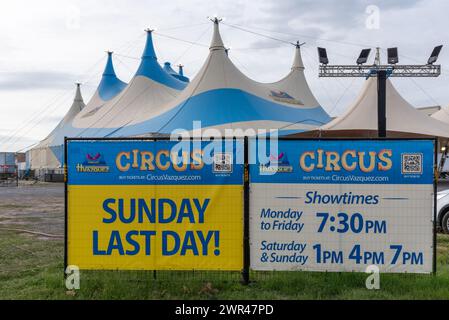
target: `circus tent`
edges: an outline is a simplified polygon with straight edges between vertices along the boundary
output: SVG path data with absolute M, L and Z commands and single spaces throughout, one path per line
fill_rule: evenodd
M 171 67 L 171 63 L 169 62 L 165 62 L 164 65 L 163 69 L 169 74 L 176 78 L 176 79 L 180 80 L 184 82 L 189 82 L 189 78 L 184 76 L 183 71 L 183 66 L 181 65 L 179 65 L 179 72 L 177 72 Z
M 86 106 L 84 102 L 81 93 L 80 84 L 76 83 L 76 91 L 73 103 L 63 118 L 49 135 L 36 146 L 27 152 L 27 161 L 31 168 L 38 168 L 42 169 L 51 168 L 58 168 L 62 165 L 63 151 L 63 141 L 67 131 L 76 115 L 83 110 L 91 112 L 100 108 L 109 100 L 113 98 L 125 88 L 126 83 L 117 78 L 114 68 L 112 58 L 112 52 L 108 52 L 107 62 L 100 82 L 97 89 Z
M 316 130 L 302 134 L 302 136 L 327 137 L 377 137 L 377 78 L 369 78 L 365 83 L 358 97 L 345 113 Z M 415 108 L 401 96 L 392 83 L 391 80 L 387 79 L 386 87 L 387 101 L 386 115 L 387 133 L 387 137 L 430 137 L 449 138 L 449 126 L 442 122 L 426 115 Z
M 214 129 L 213 134 L 224 134 L 228 129 L 235 130 L 233 136 L 252 135 L 275 129 L 282 135 L 312 130 L 330 121 L 330 117 L 319 104 L 310 89 L 305 78 L 300 44 L 295 45 L 293 62 L 290 72 L 282 79 L 273 83 L 261 83 L 248 78 L 233 64 L 225 49 L 219 30 L 219 19 L 214 19 L 213 24 L 213 35 L 207 59 L 198 73 L 191 81 L 185 77 L 181 66 L 179 72 L 174 71 L 168 63 L 162 67 L 158 62 L 153 43 L 152 30 L 147 30 L 147 39 L 138 70 L 127 85 L 117 79 L 113 68 L 111 54 L 109 54 L 108 62 L 101 82 L 96 93 L 87 105 L 63 120 L 49 136 L 30 152 L 31 168 L 55 168 L 61 166 L 64 137 L 142 137 L 168 135 L 179 129 L 191 132 L 198 129 L 198 124 L 206 135 Z M 36 156 L 37 152 L 47 154 L 50 149 L 54 155 Z
M 207 59 L 198 73 L 183 90 L 176 94 L 164 78 L 153 79 L 153 90 L 132 90 L 127 89 L 114 99 L 103 111 L 89 118 L 83 117 L 83 111 L 73 120 L 74 128 L 85 128 L 83 136 L 96 136 L 111 137 L 165 135 L 179 129 L 190 131 L 194 129 L 194 124 L 200 120 L 202 129 L 216 129 L 221 132 L 227 129 L 242 129 L 263 130 L 276 129 L 287 132 L 300 132 L 313 129 L 328 122 L 330 118 L 316 100 L 307 84 L 304 74 L 304 66 L 301 58 L 299 44 L 295 50 L 294 62 L 289 74 L 279 82 L 264 84 L 250 79 L 237 69 L 228 56 L 219 31 L 219 22 L 216 18 L 214 22 L 214 31 Z M 147 43 L 147 55 L 154 56 L 154 65 L 158 67 L 152 44 Z M 136 82 L 134 77 L 129 86 Z M 140 97 L 145 94 L 145 98 Z

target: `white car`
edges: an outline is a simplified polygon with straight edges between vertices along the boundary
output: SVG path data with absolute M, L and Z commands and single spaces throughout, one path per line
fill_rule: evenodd
M 437 193 L 437 225 L 444 233 L 449 234 L 449 189 L 445 190 Z

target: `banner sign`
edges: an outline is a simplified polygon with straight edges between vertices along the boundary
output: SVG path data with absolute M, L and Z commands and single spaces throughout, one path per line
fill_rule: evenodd
M 251 140 L 250 167 L 250 260 L 252 270 L 356 271 L 365 273 L 367 266 L 376 265 L 383 272 L 431 273 L 433 264 L 433 190 L 434 140 L 280 140 L 275 154 L 270 154 L 265 164 L 256 159 L 256 142 Z
M 243 265 L 243 164 L 237 164 L 236 159 L 243 158 L 243 142 L 235 141 L 202 142 L 194 141 L 187 142 L 131 140 L 122 141 L 110 140 L 67 140 L 67 263 L 83 269 L 176 270 L 241 270 Z

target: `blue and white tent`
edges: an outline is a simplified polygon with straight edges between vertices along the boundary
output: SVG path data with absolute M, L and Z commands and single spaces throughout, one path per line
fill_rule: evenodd
M 113 98 L 118 94 L 126 87 L 126 83 L 117 78 L 113 65 L 112 58 L 112 52 L 108 52 L 107 62 L 101 80 L 95 93 L 86 106 L 82 97 L 79 83 L 76 84 L 76 91 L 74 101 L 66 114 L 53 131 L 42 141 L 35 147 L 27 152 L 27 162 L 32 169 L 52 169 L 61 167 L 63 156 L 63 146 L 64 138 L 71 127 L 72 122 L 76 115 L 83 110 L 89 112 L 101 108 L 105 103 Z
M 179 72 L 177 72 L 171 67 L 171 63 L 169 62 L 165 62 L 164 65 L 163 69 L 168 73 L 177 79 L 184 82 L 188 82 L 190 81 L 188 77 L 184 76 L 183 71 L 183 66 L 181 65 L 179 65 Z
M 118 135 L 126 137 L 126 128 L 131 127 L 135 124 L 144 122 L 148 115 L 155 111 L 157 106 L 166 104 L 174 100 L 186 87 L 189 84 L 174 77 L 163 69 L 158 62 L 152 39 L 152 31 L 147 29 L 147 40 L 140 64 L 136 73 L 126 88 L 114 98 L 109 101 L 100 109 L 90 113 L 87 109 L 79 113 L 73 121 L 71 131 L 78 132 L 78 136 L 91 137 L 109 137 Z M 143 134 L 149 131 L 145 131 L 137 134 Z
M 141 116 L 139 110 L 144 109 L 151 105 L 162 103 L 172 100 L 186 87 L 187 83 L 176 78 L 166 72 L 158 63 L 153 44 L 151 30 L 147 30 L 147 40 L 137 72 L 128 85 L 117 78 L 112 61 L 112 52 L 108 52 L 108 60 L 99 85 L 95 93 L 87 105 L 77 108 L 79 98 L 75 98 L 74 104 L 67 115 L 48 137 L 27 153 L 31 169 L 48 169 L 61 167 L 63 162 L 63 149 L 64 137 L 105 137 L 115 130 L 104 124 L 111 121 L 111 116 L 127 120 L 131 118 Z M 70 112 L 73 108 L 76 112 Z M 80 91 L 77 96 L 81 97 Z
M 208 57 L 199 72 L 190 82 L 182 81 L 175 74 L 183 76 L 182 68 L 178 74 L 169 66 L 161 67 L 157 60 L 152 39 L 152 31 L 147 29 L 147 41 L 138 70 L 127 86 L 120 89 L 115 96 L 108 96 L 109 100 L 102 100 L 105 96 L 97 92 L 93 99 L 94 103 L 90 103 L 72 118 L 48 145 L 53 146 L 62 146 L 64 136 L 73 137 L 108 137 L 153 136 L 168 135 L 179 129 L 197 134 L 199 125 L 204 136 L 229 135 L 238 136 L 264 134 L 257 130 L 279 130 L 279 135 L 284 135 L 312 130 L 330 121 L 330 117 L 319 104 L 312 93 L 305 78 L 300 46 L 296 46 L 293 64 L 288 75 L 276 83 L 259 83 L 247 77 L 234 65 L 228 56 L 219 31 L 219 20 L 215 19 L 213 23 L 214 29 Z M 57 157 L 58 161 L 51 164 L 61 164 L 62 157 Z
M 178 129 L 193 131 L 195 122 L 201 121 L 202 130 L 210 133 L 213 128 L 223 134 L 226 129 L 256 130 L 261 129 L 279 129 L 281 134 L 311 130 L 328 122 L 330 118 L 314 97 L 306 81 L 299 46 L 295 48 L 295 57 L 290 73 L 280 81 L 267 84 L 254 81 L 250 79 L 237 69 L 228 56 L 219 31 L 219 22 L 216 18 L 214 22 L 214 32 L 208 58 L 194 79 L 178 94 L 174 94 L 167 79 L 153 76 L 153 90 L 144 89 L 142 85 L 138 86 L 139 90 L 126 90 L 105 108 L 105 112 L 89 119 L 83 118 L 83 111 L 74 119 L 73 125 L 78 128 L 88 128 L 82 135 L 87 136 L 117 137 L 167 135 Z M 154 58 L 155 72 L 159 68 Z M 123 95 L 127 95 L 127 99 L 121 99 Z M 179 89 L 176 85 L 173 89 Z M 155 51 L 151 50 L 150 55 Z
M 102 75 L 102 78 L 94 95 L 89 102 L 86 107 L 84 111 L 87 112 L 91 112 L 100 108 L 115 97 L 124 90 L 127 84 L 119 79 L 116 75 L 115 70 L 113 65 L 112 56 L 113 52 L 108 51 L 108 57 L 105 69 Z

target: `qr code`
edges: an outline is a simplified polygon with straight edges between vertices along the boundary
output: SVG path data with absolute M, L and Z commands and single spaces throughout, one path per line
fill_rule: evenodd
M 420 153 L 411 153 L 409 154 L 402 154 L 402 173 L 405 174 L 421 174 L 422 172 L 422 159 L 423 155 Z
M 231 153 L 215 153 L 214 156 L 213 170 L 214 172 L 223 173 L 231 173 L 232 171 L 232 164 L 233 160 L 232 155 Z

